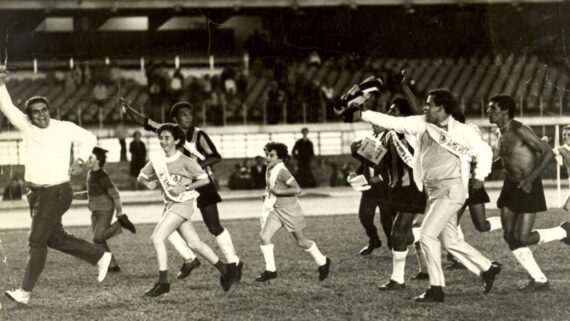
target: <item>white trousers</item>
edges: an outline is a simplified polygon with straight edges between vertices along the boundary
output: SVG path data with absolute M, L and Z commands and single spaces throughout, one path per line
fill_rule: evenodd
M 469 270 L 478 275 L 487 270 L 491 267 L 491 262 L 478 251 L 463 240 L 459 239 L 457 229 L 457 213 L 466 199 L 466 191 L 460 179 L 431 182 L 425 184 L 428 200 L 426 208 L 426 213 L 421 228 L 420 243 L 426 259 L 430 282 L 431 286 L 445 286 L 445 281 L 441 261 L 441 247 L 448 251 L 469 269 Z

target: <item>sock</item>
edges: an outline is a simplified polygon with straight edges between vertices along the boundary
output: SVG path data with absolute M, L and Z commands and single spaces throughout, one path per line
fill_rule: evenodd
M 517 260 L 527 271 L 532 278 L 537 282 L 547 282 L 547 279 L 537 264 L 534 258 L 531 250 L 527 247 L 522 247 L 512 251 L 513 254 Z
M 164 284 L 169 282 L 168 281 L 167 270 L 159 270 L 159 278 L 158 283 Z
M 177 231 L 174 231 L 168 238 L 168 240 L 173 246 L 178 253 L 182 256 L 185 261 L 190 261 L 194 259 L 196 257 L 192 250 L 189 248 L 186 242 L 182 237 Z
M 310 248 L 305 250 L 307 252 L 312 256 L 315 262 L 318 266 L 321 266 L 325 264 L 326 262 L 326 258 L 319 250 L 315 242 L 314 241 L 310 241 L 313 243 L 311 247 Z
M 457 225 L 457 230 L 458 238 L 460 241 L 464 241 L 464 235 L 463 233 L 460 225 Z
M 489 222 L 490 226 L 489 232 L 496 230 L 502 229 L 502 227 L 501 218 L 498 216 L 494 216 L 492 217 L 488 217 L 486 221 Z
M 567 233 L 566 232 L 562 227 L 558 226 L 553 228 L 547 229 L 538 229 L 534 231 L 538 232 L 540 238 L 538 244 L 542 244 L 556 240 L 561 240 L 567 237 Z
M 239 261 L 238 255 L 237 257 L 232 241 L 231 237 L 227 229 L 224 229 L 224 230 L 220 235 L 216 236 L 216 241 L 225 258 L 228 263 L 236 263 L 236 265 Z
M 264 258 L 265 264 L 265 270 L 273 272 L 276 271 L 275 261 L 274 256 L 274 251 L 273 253 L 274 245 L 272 244 L 269 244 L 265 245 L 260 245 L 261 250 Z
M 403 284 L 405 281 L 404 282 L 405 266 L 406 259 L 408 252 L 407 248 L 405 251 L 397 251 L 393 250 L 392 252 L 393 258 L 393 271 L 391 276 L 390 279 L 401 284 Z
M 419 242 L 421 234 L 421 232 L 420 234 L 421 228 L 419 227 L 414 227 L 416 228 L 412 228 L 412 233 L 414 237 L 414 239 L 413 243 L 415 243 Z
M 214 266 L 221 274 L 225 274 L 226 272 L 226 264 L 220 260 L 218 260 L 215 264 L 214 262 Z
M 415 248 L 415 254 L 420 268 L 420 272 L 427 273 L 427 264 L 426 259 L 421 249 L 420 243 L 418 242 L 417 242 L 413 245 L 415 245 L 414 250 Z

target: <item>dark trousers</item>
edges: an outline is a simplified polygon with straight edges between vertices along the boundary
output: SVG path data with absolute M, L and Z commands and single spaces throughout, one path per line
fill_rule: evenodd
M 360 221 L 366 232 L 370 243 L 379 241 L 378 233 L 374 221 L 375 212 L 377 207 L 380 209 L 380 221 L 389 244 L 390 244 L 390 237 L 393 219 L 396 213 L 391 206 L 381 199 L 372 197 L 362 197 L 361 199 L 358 213 Z
M 316 181 L 311 168 L 310 162 L 303 163 L 299 162 L 297 172 L 297 176 L 296 178 L 300 186 L 301 187 L 305 187 L 309 188 L 316 187 Z
M 32 221 L 29 237 L 29 257 L 22 284 L 22 289 L 26 291 L 31 291 L 39 277 L 45 264 L 47 253 L 47 247 L 55 249 L 95 265 L 105 252 L 103 250 L 88 242 L 82 239 L 77 238 L 65 232 L 62 225 L 62 216 L 69 209 L 72 199 L 72 190 L 69 183 L 64 183 L 59 185 L 38 189 L 32 192 L 28 197 Z
M 209 205 L 201 207 L 200 210 L 204 222 L 208 230 L 212 235 L 217 236 L 223 233 L 224 229 L 221 224 L 219 218 L 219 214 L 217 206 L 217 202 Z
M 93 211 L 91 217 L 93 233 L 93 243 L 100 248 L 106 252 L 111 252 L 106 240 L 119 234 L 123 231 L 118 221 L 112 224 L 111 223 L 113 216 L 113 210 L 109 211 Z M 114 254 L 111 262 L 111 266 L 115 266 L 117 265 Z

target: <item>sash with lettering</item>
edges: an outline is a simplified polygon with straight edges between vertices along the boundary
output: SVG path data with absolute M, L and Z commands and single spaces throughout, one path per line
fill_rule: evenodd
M 409 168 L 413 168 L 413 156 L 410 152 L 408 148 L 400 141 L 395 131 L 392 131 L 388 132 L 389 139 L 390 139 L 398 154 L 401 159 Z
M 172 191 L 173 187 L 177 185 L 177 183 L 170 174 L 166 165 L 166 158 L 162 155 L 154 155 L 151 160 L 152 165 L 157 175 L 158 180 L 162 186 L 165 194 L 168 199 L 174 202 L 185 202 L 193 199 L 195 200 L 199 195 L 195 190 L 187 191 L 183 192 L 178 195 L 174 195 Z
M 269 188 L 275 187 L 277 177 L 279 173 L 285 166 L 283 162 L 279 162 L 272 168 L 267 182 L 267 186 L 264 197 L 264 202 L 262 208 L 260 220 L 261 228 L 263 229 L 265 223 L 270 212 L 273 210 L 277 197 L 273 194 L 269 192 Z
M 471 162 L 476 155 L 467 147 L 461 143 L 457 141 L 446 131 L 433 124 L 427 124 L 427 131 L 430 137 L 438 143 L 444 148 L 456 155 L 460 157 L 467 158 Z

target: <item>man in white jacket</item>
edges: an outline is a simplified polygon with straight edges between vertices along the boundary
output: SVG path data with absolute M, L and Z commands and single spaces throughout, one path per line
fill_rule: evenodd
M 70 184 L 70 174 L 75 175 L 80 173 L 84 164 L 96 143 L 96 136 L 70 122 L 51 119 L 47 98 L 38 96 L 32 97 L 26 101 L 24 113 L 14 106 L 5 86 L 6 73 L 4 67 L 0 67 L 0 110 L 21 133 L 23 142 L 23 156 L 25 168 L 25 180 L 31 192 L 28 196 L 32 219 L 29 241 L 29 258 L 21 286 L 18 290 L 4 292 L 10 299 L 21 304 L 28 304 L 31 292 L 45 265 L 48 247 L 61 251 L 97 266 L 99 283 L 105 278 L 111 258 L 111 254 L 84 240 L 66 233 L 62 225 L 62 216 L 69 209 L 72 199 L 72 190 Z M 79 147 L 76 159 L 70 168 L 70 150 L 74 143 Z
M 368 99 L 367 94 L 351 95 L 354 99 L 349 100 L 346 107 L 337 107 L 335 111 L 347 122 L 352 122 L 362 120 L 405 135 L 407 140 L 414 148 L 414 180 L 421 191 L 425 187 L 428 197 L 425 216 L 421 229 L 420 243 L 426 257 L 431 287 L 424 293 L 416 298 L 416 302 L 444 302 L 443 288 L 445 284 L 441 261 L 441 246 L 456 257 L 471 271 L 481 276 L 484 282 L 484 292 L 488 293 L 492 288 L 495 277 L 501 270 L 500 264 L 492 262 L 463 240 L 459 239 L 457 232 L 457 213 L 467 197 L 471 161 L 475 163 L 473 183 L 474 190 L 482 188 L 484 179 L 491 171 L 492 153 L 490 148 L 472 128 L 453 119 L 451 113 L 457 109 L 457 103 L 451 92 L 444 90 L 433 90 L 428 93 L 423 116 L 395 117 L 372 111 L 361 111 L 358 106 Z M 350 92 L 359 92 L 357 87 Z

